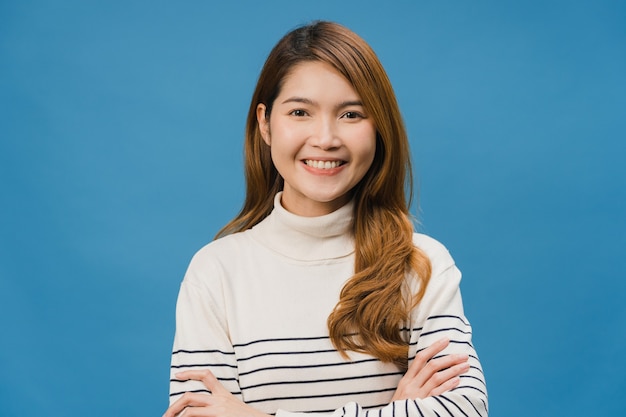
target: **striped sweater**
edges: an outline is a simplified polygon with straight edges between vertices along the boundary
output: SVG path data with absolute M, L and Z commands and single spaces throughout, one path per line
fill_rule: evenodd
M 299 414 L 354 417 L 368 415 L 373 417 L 444 416 L 487 416 L 487 395 L 482 369 L 471 341 L 471 327 L 464 315 L 459 287 L 461 276 L 447 250 L 438 242 L 424 235 L 414 234 L 414 241 L 430 258 L 433 270 L 424 298 L 412 313 L 410 322 L 403 328 L 409 348 L 409 361 L 418 352 L 444 336 L 452 341 L 442 354 L 463 353 L 470 355 L 470 371 L 462 376 L 460 386 L 439 396 L 422 399 L 390 402 L 403 373 L 393 364 L 383 363 L 370 355 L 350 352 L 347 360 L 335 350 L 329 338 L 326 320 L 337 302 L 341 288 L 353 273 L 354 247 L 350 231 L 352 208 L 351 203 L 326 216 L 310 218 L 296 216 L 282 208 L 278 194 L 273 212 L 253 229 L 219 239 L 202 248 L 193 258 L 181 285 L 177 305 L 176 330 L 171 366 L 170 403 L 188 391 L 209 393 L 199 381 L 176 381 L 174 373 L 184 370 L 209 368 L 226 388 L 246 403 L 264 412 L 282 417 L 294 417 Z M 411 280 L 414 291 L 418 289 L 416 280 Z

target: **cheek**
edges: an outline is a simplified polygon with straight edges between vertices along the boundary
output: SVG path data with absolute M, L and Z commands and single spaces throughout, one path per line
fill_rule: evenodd
M 376 150 L 376 135 L 375 130 L 371 129 L 366 129 L 363 133 L 361 137 L 366 139 L 359 142 L 359 147 L 358 152 L 364 163 L 367 162 L 369 166 L 372 162 L 374 158 Z
M 291 141 L 289 136 L 278 135 L 275 131 L 271 139 L 270 154 L 273 162 L 276 167 L 284 167 L 296 159 L 298 148 L 292 139 Z
M 273 155 L 294 155 L 303 144 L 303 133 L 301 128 L 290 126 L 286 126 L 283 124 L 276 124 L 272 126 L 271 133 L 271 151 Z
M 274 135 L 281 138 L 285 142 L 290 143 L 302 139 L 302 137 L 306 136 L 306 126 L 302 123 L 277 123 L 274 127 L 272 131 Z

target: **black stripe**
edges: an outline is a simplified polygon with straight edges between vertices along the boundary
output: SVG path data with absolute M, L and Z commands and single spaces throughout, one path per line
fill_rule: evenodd
M 210 394 L 212 393 L 208 390 L 204 389 L 200 389 L 196 390 L 193 390 L 183 391 L 171 393 L 168 395 L 171 397 L 184 394 L 188 392 L 193 393 L 205 393 Z
M 466 385 L 462 386 L 459 386 L 449 391 L 455 391 L 461 389 L 472 389 L 477 391 L 484 395 L 485 397 L 487 396 L 485 392 L 477 387 Z
M 431 358 L 431 360 L 442 358 L 451 355 L 449 354 L 442 354 L 440 355 L 436 355 Z M 478 358 L 473 355 L 469 354 L 468 357 L 477 361 L 478 362 L 479 362 Z M 482 372 L 481 368 L 474 366 L 470 366 L 470 368 L 476 369 L 482 373 Z M 416 358 L 414 356 L 413 358 L 409 358 L 409 360 L 412 360 Z M 423 350 L 425 349 L 421 349 L 420 352 Z
M 371 359 L 366 359 L 358 361 L 351 362 L 329 363 L 324 364 L 304 365 L 280 366 L 261 368 L 256 369 L 246 372 L 240 372 L 239 376 L 249 375 L 258 372 L 263 371 L 283 369 L 303 369 L 318 368 L 338 366 L 352 365 L 357 364 L 371 362 L 375 362 L 379 360 L 376 357 Z
M 467 396 L 463 394 L 462 397 L 464 397 L 470 404 L 474 409 L 478 415 L 478 416 L 482 417 L 481 413 L 479 411 L 474 405 L 471 401 Z
M 409 328 L 407 327 L 402 327 L 398 330 L 406 332 L 418 332 L 422 330 L 424 328 L 422 327 Z
M 304 396 L 273 397 L 260 399 L 251 400 L 247 400 L 245 404 L 249 404 L 263 402 L 285 400 L 301 400 L 321 398 L 331 399 L 331 398 L 354 395 L 373 394 L 377 393 L 395 391 L 396 387 L 389 388 L 377 390 L 361 391 L 339 393 L 330 395 L 328 394 L 323 394 Z
M 211 391 L 206 389 L 199 389 L 197 390 L 189 390 L 171 393 L 168 395 L 171 397 L 178 395 L 182 395 L 188 392 L 193 393 L 202 393 L 211 394 Z M 236 395 L 241 395 L 241 391 L 234 391 L 236 392 L 231 392 L 231 394 Z
M 471 342 L 467 341 L 451 340 L 450 339 L 450 344 L 454 343 L 455 344 L 465 344 L 469 346 L 473 349 L 475 349 L 474 348 Z
M 464 323 L 466 326 L 470 326 L 469 322 L 468 322 L 462 317 L 454 315 L 433 315 L 435 316 L 430 316 L 425 320 L 434 320 L 438 319 L 449 318 L 456 319 Z
M 237 367 L 236 365 L 222 364 L 212 364 L 208 363 L 210 364 L 187 364 L 171 365 L 170 369 L 176 369 L 190 367 L 226 367 L 234 369 L 238 368 Z
M 238 362 L 241 362 L 257 358 L 266 356 L 279 355 L 299 355 L 319 353 L 334 353 L 338 351 L 335 349 L 328 349 L 326 350 L 305 351 L 289 352 L 266 352 L 254 355 L 244 358 L 237 359 Z
M 390 405 L 387 403 L 381 403 L 383 404 L 378 404 L 372 405 L 364 406 L 361 408 L 368 409 L 372 409 L 386 406 Z
M 218 378 L 216 377 L 220 382 L 231 381 L 237 382 L 238 381 L 237 378 Z M 188 382 L 188 380 L 184 380 L 170 379 L 170 383 L 175 383 L 175 382 L 179 383 L 183 383 Z
M 465 344 L 471 347 L 475 351 L 474 347 L 473 346 L 470 342 L 466 341 L 454 340 L 450 340 L 449 343 L 452 344 Z M 416 355 L 418 354 L 429 347 L 431 346 L 427 346 L 416 351 Z M 434 356 L 433 359 L 436 358 L 446 356 L 445 354 L 443 355 Z M 478 360 L 476 356 L 470 355 L 468 355 L 468 356 L 477 360 Z M 414 359 L 414 357 L 412 358 L 408 358 L 410 359 Z
M 431 397 L 434 399 L 446 410 L 451 417 L 455 417 L 454 416 L 452 413 L 438 397 L 434 396 L 435 397 Z
M 190 350 L 180 349 L 171 353 L 174 355 L 181 353 L 187 353 L 191 354 L 202 353 L 219 353 L 225 355 L 235 355 L 235 352 L 226 352 L 218 350 Z
M 464 416 L 469 417 L 469 415 L 464 412 L 456 403 L 448 398 L 444 395 L 440 395 L 440 398 L 442 398 L 455 406 Z
M 420 334 L 420 338 L 421 337 L 441 332 L 448 331 L 457 331 L 464 334 L 468 335 L 472 335 L 472 331 L 464 331 L 461 329 L 454 327 L 451 327 L 447 328 L 442 328 L 434 330 Z
M 424 417 L 424 415 L 421 410 L 419 406 L 417 401 L 414 401 L 414 403 L 421 417 Z M 408 417 L 408 413 L 407 411 L 407 415 Z M 436 412 L 435 413 L 436 415 Z
M 480 382 L 482 385 L 486 387 L 486 385 L 484 381 L 480 378 L 470 375 L 465 374 L 458 377 L 462 378 L 466 378 L 473 379 Z
M 466 344 L 473 348 L 474 349 L 473 344 L 472 346 L 471 342 L 465 341 L 452 340 L 448 343 Z M 419 342 L 419 340 L 415 340 L 417 341 L 411 342 L 409 343 L 409 347 L 412 346 L 416 346 Z M 416 354 L 428 348 L 430 346 L 427 346 L 416 351 Z M 476 359 L 478 359 L 474 356 L 470 355 L 468 356 L 473 357 Z
M 314 336 L 312 337 L 288 338 L 280 338 L 262 339 L 248 342 L 239 344 L 233 344 L 234 348 L 244 347 L 259 343 L 272 342 L 298 341 L 321 340 L 330 339 L 330 336 Z
M 244 390 L 262 387 L 262 386 L 283 385 L 307 384 L 316 383 L 321 383 L 343 381 L 354 380 L 392 376 L 402 375 L 402 372 L 394 372 L 396 373 L 391 373 L 368 375 L 361 375 L 349 377 L 333 378 L 314 380 L 283 381 L 261 383 L 259 384 L 248 386 L 242 386 L 241 389 Z
M 321 409 L 317 410 L 313 409 L 314 410 L 289 410 L 290 413 L 307 413 L 305 414 L 312 413 L 333 413 L 337 411 L 337 409 Z

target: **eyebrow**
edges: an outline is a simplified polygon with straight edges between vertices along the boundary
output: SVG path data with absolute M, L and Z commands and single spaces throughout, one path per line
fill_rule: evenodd
M 301 103 L 315 106 L 317 103 L 310 99 L 303 97 L 294 96 L 286 99 L 280 104 L 293 103 Z M 351 106 L 359 106 L 363 107 L 363 103 L 359 100 L 349 100 L 339 103 L 335 108 L 339 109 Z

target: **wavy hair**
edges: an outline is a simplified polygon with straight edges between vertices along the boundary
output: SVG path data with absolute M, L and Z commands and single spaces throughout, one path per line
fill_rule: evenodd
M 408 343 L 400 329 L 408 322 L 410 312 L 422 298 L 431 273 L 431 265 L 427 256 L 412 243 L 413 227 L 408 209 L 412 196 L 413 183 L 408 138 L 393 89 L 384 69 L 371 47 L 355 33 L 337 23 L 318 21 L 289 32 L 276 45 L 270 53 L 261 72 L 251 101 L 247 119 L 245 141 L 245 163 L 246 197 L 240 213 L 217 233 L 216 238 L 251 228 L 269 215 L 273 208 L 274 197 L 283 187 L 284 183 L 272 161 L 269 147 L 262 139 L 256 116 L 257 105 L 265 104 L 268 116 L 285 80 L 295 65 L 304 62 L 318 61 L 330 64 L 351 83 L 376 127 L 376 149 L 373 163 L 363 178 L 353 190 L 354 208 L 352 229 L 355 245 L 354 274 L 343 287 L 337 304 L 327 320 L 331 340 L 338 351 L 347 357 L 347 351 L 368 353 L 385 362 L 392 362 L 405 369 L 407 365 Z M 419 281 L 419 290 L 414 295 L 409 291 L 407 276 L 415 276 Z

